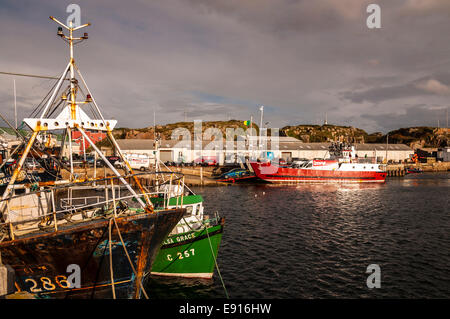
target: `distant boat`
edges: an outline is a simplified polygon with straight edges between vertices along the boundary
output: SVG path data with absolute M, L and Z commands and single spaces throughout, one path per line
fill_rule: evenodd
M 406 172 L 408 173 L 406 174 L 410 174 L 423 173 L 423 170 L 420 168 L 407 168 Z
M 239 182 L 252 182 L 256 180 L 257 179 L 256 175 L 248 170 L 240 168 L 236 168 L 224 173 L 218 177 L 217 178 L 216 180 L 220 182 L 236 183 Z

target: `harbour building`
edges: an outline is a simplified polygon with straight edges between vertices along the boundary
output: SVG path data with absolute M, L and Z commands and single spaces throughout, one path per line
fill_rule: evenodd
M 152 158 L 156 156 L 163 162 L 193 162 L 198 161 L 203 158 L 213 158 L 218 164 L 222 165 L 226 162 L 234 162 L 245 161 L 245 158 L 254 159 L 260 157 L 264 154 L 271 153 L 274 158 L 281 158 L 289 162 L 293 159 L 297 158 L 306 159 L 321 159 L 329 157 L 329 148 L 332 143 L 305 143 L 291 137 L 286 138 L 280 137 L 278 143 L 269 140 L 265 141 L 260 145 L 251 141 L 227 141 L 221 140 L 213 141 L 160 140 L 157 147 L 153 139 L 118 139 L 117 142 L 123 153 L 128 154 L 145 154 Z M 388 161 L 397 162 L 402 162 L 411 158 L 415 151 L 405 144 L 354 144 L 358 158 L 365 158 L 369 161 L 383 162 L 387 158 Z

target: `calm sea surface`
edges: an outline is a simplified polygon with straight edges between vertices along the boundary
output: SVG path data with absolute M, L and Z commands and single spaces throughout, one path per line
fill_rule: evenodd
M 223 187 L 206 187 L 192 189 L 204 197 L 206 210 L 210 212 L 217 211 L 227 219 L 218 259 L 219 268 L 230 298 L 450 298 L 450 173 L 424 173 L 389 179 L 383 185 L 333 185 L 305 184 L 297 186 L 249 185 Z M 146 285 L 151 298 L 225 298 L 225 293 L 216 270 L 212 280 L 170 279 L 151 277 Z M 366 269 L 369 264 L 378 264 L 381 269 L 381 289 L 368 289 Z

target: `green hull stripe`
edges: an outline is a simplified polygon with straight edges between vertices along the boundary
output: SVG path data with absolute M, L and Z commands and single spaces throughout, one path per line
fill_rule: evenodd
M 203 202 L 203 199 L 201 195 L 189 195 L 187 196 L 183 196 L 183 205 L 188 205 Z M 177 199 L 178 201 L 178 205 L 181 205 L 181 197 L 171 197 L 169 201 L 169 206 L 176 206 L 177 204 Z M 156 197 L 151 197 L 150 199 L 153 204 L 159 204 L 164 202 L 164 198 Z

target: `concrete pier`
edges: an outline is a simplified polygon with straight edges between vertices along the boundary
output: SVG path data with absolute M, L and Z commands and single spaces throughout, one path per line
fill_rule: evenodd
M 405 176 L 405 166 L 402 164 L 389 164 L 391 165 L 387 165 L 386 170 L 388 178 L 389 177 L 401 177 Z
M 189 186 L 212 186 L 229 185 L 229 184 L 217 181 L 213 176 L 213 170 L 217 167 L 213 166 L 205 167 L 195 166 L 197 167 L 169 167 L 175 173 L 183 173 L 185 176 L 185 183 Z M 388 164 L 386 167 L 387 177 L 405 177 L 407 168 L 420 168 L 425 172 L 435 172 L 450 171 L 450 162 L 440 162 L 436 163 L 401 164 Z M 143 186 L 150 186 L 154 184 L 154 182 L 152 174 L 145 174 L 137 176 Z M 114 176 L 113 172 L 108 168 L 102 168 L 97 170 L 97 177 L 102 178 L 106 173 L 106 176 Z M 85 169 L 76 168 L 74 172 L 81 175 L 85 173 Z M 88 168 L 86 171 L 89 177 L 94 176 L 93 172 L 94 172 L 93 168 Z M 135 182 L 133 178 L 128 178 L 128 182 L 134 186 Z M 63 178 L 68 178 L 69 176 L 67 172 L 63 171 Z M 122 174 L 125 174 L 121 168 L 117 170 Z M 99 182 L 100 186 L 104 182 Z M 136 171 L 136 173 L 141 173 L 140 171 Z
M 185 175 L 185 181 L 186 185 L 191 186 L 212 186 L 227 185 L 226 183 L 218 182 L 212 177 L 215 166 L 203 167 L 197 166 L 195 167 L 169 167 L 175 173 L 181 173 Z M 148 175 L 146 174 L 140 175 L 137 177 L 142 185 L 147 186 L 154 185 L 153 175 L 149 173 Z M 108 168 L 102 168 L 97 170 L 97 177 L 102 178 L 106 173 L 106 176 L 115 176 L 112 171 Z M 93 168 L 88 168 L 86 171 L 89 177 L 94 177 L 94 172 Z M 74 172 L 81 175 L 85 173 L 85 169 L 76 168 Z M 133 178 L 127 178 L 127 181 L 133 186 L 135 186 L 135 182 Z M 68 178 L 69 176 L 68 172 L 62 171 L 63 178 Z M 121 168 L 117 170 L 122 174 L 124 174 L 124 172 Z M 100 182 L 97 184 L 101 185 L 105 182 Z M 114 183 L 119 183 L 116 179 Z M 136 173 L 141 173 L 140 171 L 136 171 Z M 165 177 L 168 178 L 169 174 Z
M 14 284 L 15 280 L 15 273 L 12 267 L 11 266 L 2 264 L 1 256 L 1 252 L 0 255 L 0 298 L 10 294 L 13 294 L 15 290 Z
M 390 164 L 386 166 L 387 176 L 392 177 L 402 177 L 406 175 L 406 171 L 409 167 L 409 169 L 420 169 L 424 172 L 443 172 L 450 171 L 450 162 L 436 162 L 432 163 L 428 163 L 406 164 Z
M 419 168 L 423 170 L 425 172 L 443 172 L 450 171 L 450 162 L 435 162 L 433 163 L 424 163 L 410 164 L 404 165 L 408 168 L 415 168 L 415 169 Z

